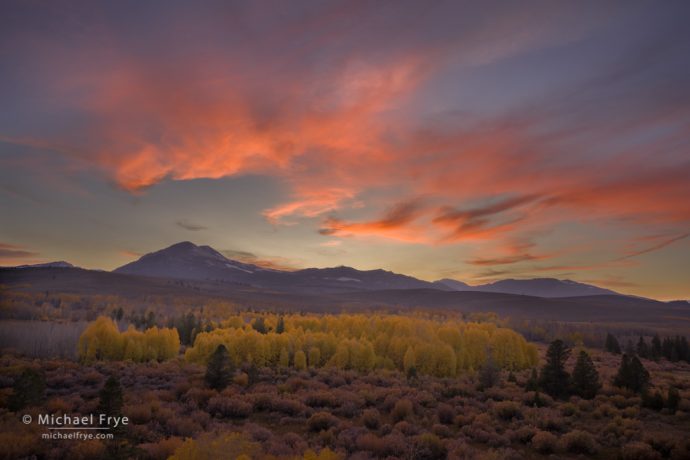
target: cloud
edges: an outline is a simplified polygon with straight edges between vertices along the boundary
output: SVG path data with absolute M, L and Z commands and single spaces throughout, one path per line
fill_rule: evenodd
M 428 242 L 422 230 L 412 224 L 425 213 L 425 206 L 417 199 L 398 203 L 386 211 L 380 219 L 364 222 L 347 222 L 334 217 L 327 218 L 323 223 L 319 233 L 326 236 L 338 236 L 345 237 L 357 235 L 376 236 L 408 242 Z
M 182 219 L 175 222 L 176 225 L 186 230 L 191 231 L 199 231 L 206 230 L 209 228 L 205 226 L 197 223 L 195 223 L 186 219 Z
M 17 259 L 34 258 L 38 256 L 39 254 L 25 249 L 19 246 L 12 245 L 4 243 L 0 243 L 0 259 L 14 260 Z
M 662 249 L 678 241 L 685 239 L 690 236 L 690 233 L 685 233 L 683 234 L 670 237 L 663 235 L 657 235 L 650 237 L 639 239 L 643 241 L 656 241 L 653 244 L 642 249 L 634 250 L 619 259 L 620 260 L 625 260 Z
M 551 1 L 534 8 L 506 5 L 496 9 L 450 2 L 431 7 L 423 2 L 306 5 L 297 1 L 288 11 L 263 2 L 202 8 L 166 4 L 164 16 L 152 4 L 122 20 L 124 6 L 91 4 L 79 6 L 76 16 L 92 19 L 88 28 L 71 27 L 74 12 L 44 5 L 40 11 L 19 2 L 2 19 L 3 87 L 14 89 L 3 101 L 16 120 L 3 125 L 2 140 L 56 152 L 132 193 L 142 194 L 162 181 L 233 177 L 254 173 L 275 178 L 287 187 L 282 200 L 259 211 L 273 225 L 311 225 L 330 238 L 375 238 L 424 245 L 488 244 L 487 253 L 468 260 L 472 266 L 523 265 L 559 255 L 536 247 L 517 251 L 505 250 L 507 243 L 537 232 L 556 231 L 564 223 L 593 227 L 606 222 L 637 234 L 664 229 L 683 235 L 690 218 L 690 192 L 687 134 L 690 127 L 690 95 L 685 89 L 690 70 L 684 47 L 687 30 L 674 6 L 655 14 L 656 26 L 639 31 L 631 26 L 651 11 L 614 5 L 589 10 Z M 535 270 L 594 269 L 603 265 L 554 263 L 550 267 L 535 266 Z M 621 255 L 625 260 L 672 243 L 663 240 Z M 469 94 L 464 88 L 476 79 L 495 81 L 478 94 Z M 182 220 L 175 224 L 190 231 L 204 230 L 205 226 Z M 533 74 L 514 62 L 528 62 Z

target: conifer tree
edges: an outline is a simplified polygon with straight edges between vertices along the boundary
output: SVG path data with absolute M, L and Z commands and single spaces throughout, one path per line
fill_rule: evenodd
M 262 334 L 267 334 L 268 330 L 265 324 L 264 318 L 262 317 L 261 317 L 256 318 L 256 319 L 252 325 L 252 328 L 258 332 Z
M 634 345 L 632 340 L 628 339 L 628 342 L 627 340 L 624 352 L 629 355 L 631 356 L 636 354 L 636 349 Z
M 662 353 L 662 347 L 660 338 L 657 333 L 652 339 L 651 344 L 651 358 L 656 361 L 657 360 L 661 357 Z
M 490 388 L 494 386 L 499 383 L 500 377 L 500 370 L 493 361 L 492 354 L 489 350 L 487 353 L 487 359 L 485 364 L 481 369 L 479 376 L 480 386 L 482 390 Z
M 680 401 L 680 395 L 678 390 L 674 387 L 669 387 L 667 397 L 666 404 L 667 408 L 672 412 L 670 413 L 675 413 L 679 405 Z
M 26 368 L 14 383 L 12 393 L 8 399 L 8 407 L 11 411 L 16 412 L 28 406 L 39 404 L 44 399 L 45 385 L 45 379 L 43 375 L 37 371 L 31 368 Z
M 285 325 L 283 316 L 280 316 L 277 323 L 276 330 L 275 332 L 278 334 L 281 334 L 285 332 Z
M 609 333 L 608 332 L 606 339 L 605 346 L 605 350 L 610 353 L 619 354 L 621 354 L 621 350 L 620 345 L 616 337 Z
M 644 339 L 644 337 L 640 336 L 638 343 L 637 342 L 636 352 L 638 356 L 645 359 L 649 358 L 649 348 L 647 344 Z
M 621 364 L 617 374 L 614 379 L 614 384 L 620 387 L 627 388 L 635 392 L 640 393 L 645 392 L 649 384 L 650 377 L 648 371 L 646 370 L 637 356 L 630 357 L 625 353 L 622 358 Z
M 572 375 L 572 384 L 573 392 L 585 399 L 593 399 L 601 386 L 598 372 L 589 355 L 586 351 L 582 350 L 579 354 Z
M 555 398 L 566 397 L 570 381 L 570 377 L 565 368 L 565 363 L 570 355 L 570 350 L 561 339 L 552 342 L 549 347 L 546 354 L 546 363 L 542 368 L 540 378 L 540 388 L 549 395 Z
M 110 376 L 101 390 L 99 394 L 99 398 L 98 412 L 110 416 L 116 416 L 120 415 L 123 404 L 123 392 L 119 380 L 114 376 Z
M 526 383 L 525 387 L 525 391 L 537 391 L 539 387 L 539 383 L 538 376 L 536 368 L 533 368 L 531 372 L 530 376 Z
M 205 381 L 209 387 L 218 390 L 224 389 L 229 383 L 234 372 L 227 348 L 221 343 L 216 349 L 209 359 L 205 376 Z

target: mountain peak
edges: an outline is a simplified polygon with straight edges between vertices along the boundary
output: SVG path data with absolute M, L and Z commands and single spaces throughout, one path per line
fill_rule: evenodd
M 199 246 L 187 240 L 157 251 L 146 254 L 137 260 L 114 270 L 113 272 L 156 277 L 184 279 L 219 280 L 238 282 L 244 282 L 246 275 L 255 272 L 260 267 L 229 259 L 208 245 Z

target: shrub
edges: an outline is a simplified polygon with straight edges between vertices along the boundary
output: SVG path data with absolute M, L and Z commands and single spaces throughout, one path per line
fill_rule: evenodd
M 321 407 L 336 408 L 340 406 L 342 401 L 341 399 L 331 392 L 325 391 L 317 391 L 319 392 L 310 393 L 305 399 L 305 404 L 311 407 Z
M 183 441 L 181 438 L 175 437 L 171 437 L 169 438 L 165 438 L 155 443 L 144 443 L 139 445 L 140 448 L 145 451 L 150 458 L 154 460 L 164 460 L 171 456 L 175 451 L 178 448 L 182 445 Z
M 538 431 L 532 438 L 531 443 L 533 448 L 538 452 L 544 454 L 553 453 L 556 449 L 558 441 L 557 437 L 551 433 L 544 431 Z
M 502 401 L 495 404 L 493 408 L 493 411 L 496 417 L 506 421 L 509 421 L 513 419 L 521 419 L 523 416 L 520 406 L 516 403 L 512 401 Z
M 414 443 L 414 449 L 413 458 L 417 460 L 445 460 L 448 454 L 447 449 L 439 438 L 435 435 L 431 433 L 425 433 L 416 437 Z
M 391 415 L 394 421 L 401 421 L 406 419 L 413 414 L 413 405 L 411 401 L 406 399 L 399 399 L 395 404 L 391 412 Z
M 575 415 L 577 412 L 577 407 L 572 403 L 565 403 L 560 406 L 560 411 L 563 416 L 569 417 Z
M 642 442 L 632 442 L 625 445 L 621 450 L 620 456 L 621 460 L 659 460 L 662 458 L 660 454 L 647 444 Z
M 368 451 L 373 453 L 380 458 L 403 456 L 407 449 L 407 445 L 404 437 L 400 434 L 393 434 L 382 437 L 377 437 L 376 435 L 369 433 L 365 433 L 357 438 L 356 445 L 358 450 Z
M 84 440 L 73 445 L 70 450 L 70 458 L 77 460 L 88 460 L 100 458 L 103 458 L 106 451 L 106 447 L 101 440 Z
M 598 450 L 596 442 L 593 436 L 587 432 L 579 430 L 574 430 L 561 437 L 561 442 L 565 451 L 580 454 L 595 454 Z
M 529 443 L 532 439 L 536 433 L 536 429 L 530 426 L 523 426 L 512 432 L 511 438 L 515 441 L 525 444 Z
M 31 368 L 26 368 L 15 382 L 13 387 L 13 391 L 8 401 L 8 407 L 11 411 L 16 412 L 27 406 L 39 404 L 44 398 L 45 388 L 46 384 L 44 375 Z
M 363 412 L 362 419 L 363 425 L 372 430 L 378 429 L 380 425 L 380 414 L 378 410 L 374 409 L 368 409 Z
M 262 447 L 257 443 L 252 442 L 244 435 L 240 433 L 205 433 L 196 439 L 188 439 L 175 451 L 174 455 L 170 457 L 170 460 L 180 460 L 206 458 L 249 458 L 258 457 Z
M 339 424 L 339 420 L 328 412 L 317 412 L 310 417 L 307 422 L 308 427 L 310 431 L 317 432 L 323 431 L 336 426 Z
M 443 424 L 448 425 L 452 424 L 455 417 L 455 410 L 449 404 L 441 403 L 437 409 L 437 414 L 439 422 Z
M 233 397 L 217 396 L 210 399 L 207 406 L 208 412 L 216 416 L 240 419 L 249 417 L 252 413 L 253 408 L 251 404 L 238 397 Z

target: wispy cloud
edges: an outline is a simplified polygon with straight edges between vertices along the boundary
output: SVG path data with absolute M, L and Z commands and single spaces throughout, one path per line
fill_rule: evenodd
M 177 226 L 189 231 L 198 231 L 207 230 L 209 227 L 194 222 L 187 219 L 182 219 L 175 222 Z

